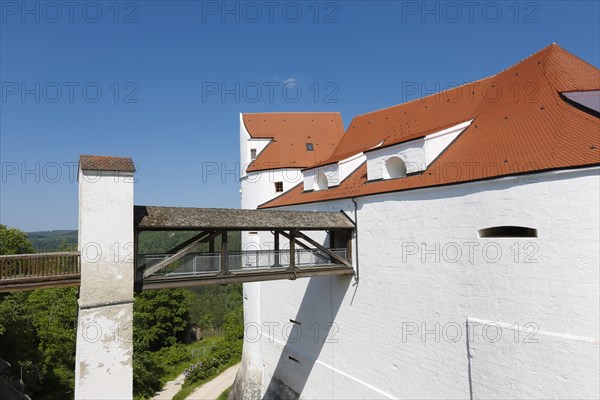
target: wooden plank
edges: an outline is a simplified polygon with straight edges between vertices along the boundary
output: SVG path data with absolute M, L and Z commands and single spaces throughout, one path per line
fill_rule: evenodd
M 78 251 L 71 251 L 69 252 L 57 252 L 35 253 L 28 254 L 8 255 L 0 255 L 0 260 L 22 259 L 33 258 L 37 259 L 38 258 L 61 256 L 77 255 L 81 253 Z
M 167 288 L 189 287 L 211 285 L 222 285 L 236 283 L 254 282 L 278 280 L 291 280 L 316 276 L 349 275 L 354 275 L 354 270 L 351 268 L 336 266 L 330 267 L 323 267 L 312 269 L 297 269 L 293 272 L 288 270 L 253 272 L 238 272 L 228 275 L 216 275 L 201 277 L 160 277 L 144 280 L 143 285 L 143 290 L 151 290 Z
M 38 289 L 51 288 L 70 286 L 80 286 L 80 276 L 77 274 L 71 274 L 69 275 L 59 276 L 54 278 L 46 277 L 39 277 L 36 279 L 15 279 L 5 280 L 0 282 L 0 293 L 6 292 L 25 291 Z

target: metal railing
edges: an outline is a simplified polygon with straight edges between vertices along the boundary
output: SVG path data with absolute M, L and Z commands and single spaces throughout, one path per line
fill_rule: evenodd
M 31 278 L 36 278 L 55 277 L 80 274 L 80 252 L 56 252 L 54 253 L 47 253 L 8 255 L 0 256 L 0 280 L 7 280 Z
M 272 270 L 284 270 L 290 267 L 290 249 L 282 250 L 259 250 L 228 252 L 227 257 L 227 268 L 230 273 Z M 153 275 L 160 276 L 199 275 L 216 274 L 221 270 L 221 253 L 191 253 Z M 296 249 L 294 259 L 295 267 L 300 270 L 325 266 L 340 265 L 326 253 L 317 249 Z M 138 265 L 144 265 L 148 267 L 170 257 L 170 254 L 145 254 L 138 257 Z M 341 258 L 347 260 L 347 248 L 329 249 L 332 253 Z

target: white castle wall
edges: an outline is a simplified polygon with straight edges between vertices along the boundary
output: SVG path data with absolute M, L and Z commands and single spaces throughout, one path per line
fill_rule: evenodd
M 598 167 L 409 191 L 358 198 L 358 252 L 360 283 L 355 287 L 351 277 L 324 277 L 253 284 L 251 292 L 245 284 L 245 307 L 259 310 L 258 315 L 246 313 L 247 321 L 261 325 L 260 335 L 247 329 L 246 344 L 253 344 L 257 359 L 262 363 L 261 394 L 273 398 L 340 399 L 425 398 L 599 398 L 599 301 L 600 183 Z M 537 228 L 538 238 L 486 239 L 478 237 L 478 229 L 506 224 Z M 354 212 L 354 204 L 348 199 L 288 207 L 294 210 L 321 210 Z
M 282 182 L 284 193 L 302 181 L 303 177 L 300 169 L 294 168 L 274 169 L 247 173 L 246 168 L 251 163 L 250 148 L 256 148 L 258 155 L 271 141 L 267 139 L 252 139 L 243 122 L 243 117 L 240 113 L 240 159 L 241 167 L 240 192 L 242 209 L 255 209 L 261 204 L 282 194 L 283 192 L 276 192 L 275 182 Z M 262 352 L 260 342 L 246 340 L 244 344 L 242 365 L 236 381 L 236 388 L 247 398 L 260 399 L 263 369 Z M 243 287 L 244 309 L 244 318 L 246 326 L 261 326 L 260 293 L 260 283 L 244 283 Z M 249 250 L 262 249 L 267 250 L 275 248 L 273 236 L 270 232 L 242 232 L 241 241 L 243 249 Z M 280 244 L 282 248 L 290 244 L 281 236 Z

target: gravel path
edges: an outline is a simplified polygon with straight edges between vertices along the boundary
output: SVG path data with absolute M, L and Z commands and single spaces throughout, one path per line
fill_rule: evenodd
M 240 364 L 231 367 L 210 381 L 199 387 L 186 399 L 188 400 L 214 400 L 234 383 L 235 377 L 239 368 Z
M 151 400 L 171 400 L 180 389 L 182 386 L 185 378 L 183 374 L 181 374 L 173 380 L 166 383 L 161 392 L 157 393 Z

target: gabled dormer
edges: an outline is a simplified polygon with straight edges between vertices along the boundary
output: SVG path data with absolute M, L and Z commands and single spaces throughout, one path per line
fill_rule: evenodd
M 365 151 L 367 166 L 367 181 L 374 181 L 401 178 L 414 173 L 425 171 L 434 160 L 474 121 L 470 120 L 446 129 L 415 139 L 405 142 L 388 145 L 384 144 L 378 147 Z

